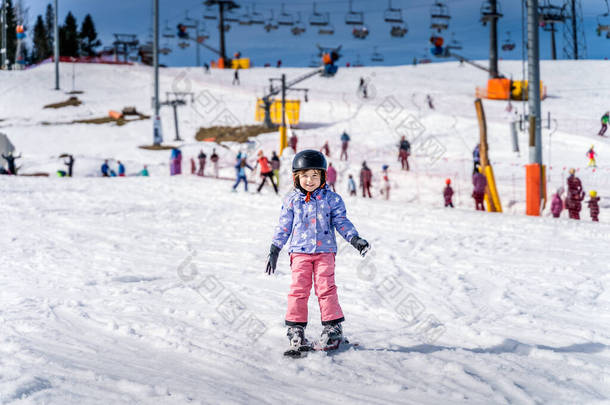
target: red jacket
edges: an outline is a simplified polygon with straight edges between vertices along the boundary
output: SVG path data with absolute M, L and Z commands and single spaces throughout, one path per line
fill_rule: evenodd
M 268 173 L 272 171 L 269 165 L 269 163 L 268 159 L 264 156 L 263 156 L 258 159 L 258 164 L 260 165 L 261 169 L 261 174 L 263 174 Z

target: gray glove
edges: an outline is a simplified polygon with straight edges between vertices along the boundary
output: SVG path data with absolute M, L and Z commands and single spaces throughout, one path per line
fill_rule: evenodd
M 266 267 L 266 272 L 269 276 L 270 275 L 275 272 L 275 271 L 280 250 L 278 247 L 273 244 L 271 244 L 270 251 L 267 262 Z

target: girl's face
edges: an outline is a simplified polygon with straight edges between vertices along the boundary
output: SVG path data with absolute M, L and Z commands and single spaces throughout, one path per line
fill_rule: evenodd
M 299 173 L 299 183 L 302 188 L 309 192 L 313 192 L 315 190 L 320 186 L 321 182 L 321 177 L 319 171 L 320 170 L 310 169 Z

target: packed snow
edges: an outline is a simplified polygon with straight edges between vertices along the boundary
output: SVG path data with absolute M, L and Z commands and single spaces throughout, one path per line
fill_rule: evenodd
M 140 66 L 75 65 L 75 86 L 83 105 L 55 110 L 41 107 L 67 99 L 69 95 L 53 90 L 53 66 L 45 65 L 23 72 L 0 72 L 0 129 L 14 144 L 22 174 L 51 173 L 50 177 L 0 176 L 0 268 L 0 404 L 64 404 L 153 403 L 157 404 L 336 403 L 372 404 L 607 403 L 610 399 L 610 296 L 608 292 L 610 252 L 608 140 L 596 135 L 610 89 L 601 86 L 609 65 L 604 61 L 543 62 L 541 71 L 549 96 L 543 103 L 543 114 L 551 113 L 550 129 L 543 127 L 544 159 L 549 166 L 549 195 L 565 182 L 568 168 L 575 167 L 586 191 L 595 189 L 601 197 L 600 223 L 591 222 L 585 203 L 579 221 L 550 217 L 547 206 L 541 217 L 525 217 L 524 166 L 528 161 L 527 133 L 519 133 L 520 154 L 512 151 L 509 122 L 523 105 L 513 102 L 513 112 L 506 112 L 507 102 L 483 101 L 488 121 L 490 154 L 504 210 L 502 214 L 475 211 L 471 194 L 472 152 L 479 135 L 473 103 L 475 86 L 486 84 L 486 73 L 452 62 L 431 65 L 341 69 L 334 79 L 315 77 L 302 84 L 310 89 L 309 103 L 302 103 L 300 126 L 291 129 L 299 135 L 299 148 L 320 148 L 327 139 L 340 177 L 336 188 L 344 198 L 351 221 L 374 248 L 363 260 L 347 242 L 339 241 L 336 275 L 340 303 L 346 316 L 344 335 L 358 346 L 332 353 L 315 352 L 298 361 L 281 356 L 288 344 L 284 320 L 290 277 L 289 256 L 282 251 L 275 275 L 268 277 L 263 270 L 282 201 L 268 186 L 258 195 L 253 184 L 232 194 L 230 181 L 190 175 L 188 160 L 202 149 L 209 155 L 214 147 L 221 157 L 221 177 L 233 177 L 235 154 L 277 150 L 277 133 L 261 135 L 247 144 L 196 142 L 193 135 L 200 126 L 254 124 L 254 103 L 273 76 L 297 77 L 310 69 L 256 69 L 240 71 L 241 86 L 231 86 L 232 71 L 162 68 L 162 91 L 193 91 L 195 101 L 179 110 L 182 143 L 174 142 L 173 111 L 165 106 L 162 111 L 165 143 L 182 147 L 184 175 L 169 177 L 169 151 L 146 151 L 137 147 L 153 143 L 150 119 L 117 125 L 67 124 L 73 120 L 101 117 L 129 105 L 151 115 L 152 69 Z M 373 200 L 347 196 L 347 174 L 356 176 L 364 159 L 374 171 Z M 405 118 L 422 132 L 413 144 L 412 171 L 402 172 L 395 156 Z M 99 168 L 105 158 L 126 163 L 128 177 L 100 178 Z M 318 305 L 312 291 L 307 337 L 314 339 L 321 332 Z M 55 171 L 63 168 L 61 153 L 72 153 L 76 160 L 74 178 L 56 178 Z M 444 209 L 442 194 L 445 177 L 454 181 L 456 209 Z M 382 164 L 390 164 L 391 194 L 388 202 L 379 193 Z M 349 163 L 338 161 L 341 131 L 351 134 Z M 283 159 L 281 194 L 290 191 L 289 152 Z M 521 63 L 505 62 L 499 67 L 506 76 L 521 77 Z M 72 90 L 72 65 L 62 64 L 62 88 Z M 594 143 L 598 167 L 588 168 L 585 153 Z M 369 82 L 369 99 L 356 94 L 360 76 Z M 150 178 L 134 176 L 146 163 Z M 427 94 L 433 98 L 434 110 L 426 104 Z

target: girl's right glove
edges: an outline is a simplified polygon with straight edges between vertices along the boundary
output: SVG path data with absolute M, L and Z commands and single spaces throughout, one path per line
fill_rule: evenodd
M 364 239 L 363 239 L 358 236 L 354 236 L 350 241 L 350 244 L 356 248 L 363 257 L 365 256 L 368 251 L 370 247 L 369 243 Z
M 273 244 L 271 244 L 270 251 L 268 258 L 268 260 L 266 266 L 266 272 L 269 276 L 270 275 L 275 272 L 275 271 L 280 250 L 278 247 Z

